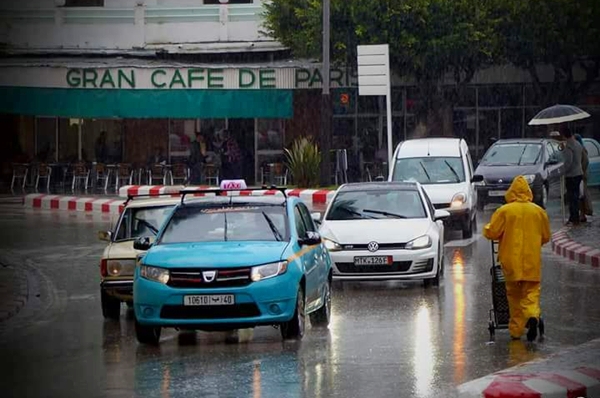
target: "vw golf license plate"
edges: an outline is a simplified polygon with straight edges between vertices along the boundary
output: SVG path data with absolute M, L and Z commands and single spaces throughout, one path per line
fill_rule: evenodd
M 184 306 L 204 306 L 227 305 L 235 305 L 235 299 L 234 295 L 188 295 L 184 297 Z
M 366 256 L 362 257 L 354 257 L 354 264 L 358 266 L 369 265 L 388 265 L 392 264 L 392 256 Z

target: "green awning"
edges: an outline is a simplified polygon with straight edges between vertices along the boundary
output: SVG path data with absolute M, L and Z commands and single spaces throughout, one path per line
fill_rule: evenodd
M 153 89 L 87 89 L 8 87 L 0 87 L 0 113 L 27 115 L 81 118 L 291 118 L 293 114 L 293 90 L 279 89 L 206 89 L 202 90 L 188 89 L 167 90 Z

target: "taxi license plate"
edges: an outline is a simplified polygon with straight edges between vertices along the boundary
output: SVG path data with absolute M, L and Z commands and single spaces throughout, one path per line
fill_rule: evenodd
M 497 197 L 500 196 L 505 196 L 505 195 L 507 191 L 489 191 L 488 195 L 491 196 Z
M 362 257 L 354 257 L 354 264 L 358 266 L 371 265 L 388 265 L 392 264 L 392 256 L 366 256 Z
M 235 299 L 234 295 L 188 295 L 184 297 L 184 306 L 205 306 L 228 305 L 235 305 Z

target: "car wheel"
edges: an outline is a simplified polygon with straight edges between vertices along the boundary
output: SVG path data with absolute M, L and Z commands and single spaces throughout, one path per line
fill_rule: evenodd
M 141 325 L 136 318 L 135 322 L 135 326 L 136 336 L 139 343 L 143 344 L 154 345 L 158 345 L 160 339 L 161 333 L 161 327 Z
M 473 236 L 473 232 L 475 228 L 476 218 L 470 218 L 465 224 L 462 231 L 463 239 L 468 239 L 472 237 Z M 470 214 L 469 217 L 471 217 Z
M 321 326 L 325 327 L 329 324 L 331 315 L 331 282 L 330 280 L 325 284 L 324 301 L 323 306 L 316 311 L 311 314 L 310 315 L 311 324 L 315 326 Z
M 293 317 L 287 322 L 281 324 L 281 334 L 283 339 L 300 339 L 303 337 L 305 329 L 305 307 L 304 292 L 302 288 L 298 289 L 297 297 L 296 306 Z
M 116 320 L 120 319 L 121 302 L 117 299 L 108 295 L 103 289 L 101 292 L 101 299 L 102 311 L 104 318 L 109 319 Z

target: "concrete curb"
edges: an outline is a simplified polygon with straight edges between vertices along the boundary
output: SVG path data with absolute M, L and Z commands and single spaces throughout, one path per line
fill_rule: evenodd
M 190 186 L 140 186 L 130 185 L 132 186 L 124 186 L 119 189 L 119 197 L 126 198 L 130 195 L 137 195 L 141 194 L 153 196 L 157 196 L 163 194 L 177 194 L 184 188 L 194 188 Z M 334 195 L 335 191 L 323 189 L 287 189 L 285 193 L 289 196 L 293 196 L 301 198 L 307 205 L 323 205 L 328 204 Z M 231 195 L 248 196 L 254 196 L 273 195 L 280 194 L 275 190 L 243 191 L 234 191 L 230 193 Z M 209 189 L 215 187 L 208 187 L 200 186 L 201 189 Z
M 600 339 L 566 350 L 541 360 L 527 363 L 474 380 L 461 385 L 457 389 L 459 398 L 552 398 L 564 397 L 569 398 L 587 397 L 589 398 L 600 397 Z
M 600 250 L 587 246 L 581 244 L 571 239 L 568 234 L 570 228 L 564 227 L 552 235 L 551 241 L 553 253 L 582 264 L 596 267 L 600 267 Z
M 36 194 L 29 194 L 24 197 L 23 203 L 25 207 L 52 210 L 72 211 L 93 213 L 110 214 L 119 214 L 123 208 L 123 199 L 98 198 L 90 197 L 64 196 L 58 195 Z

